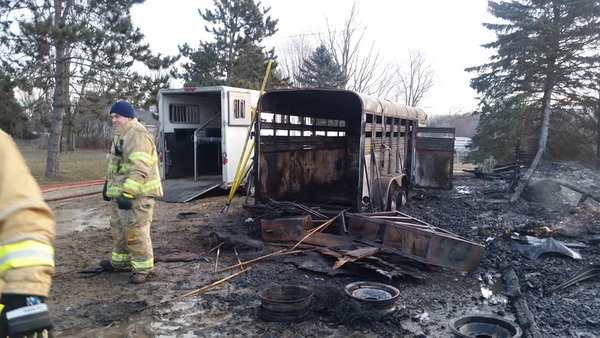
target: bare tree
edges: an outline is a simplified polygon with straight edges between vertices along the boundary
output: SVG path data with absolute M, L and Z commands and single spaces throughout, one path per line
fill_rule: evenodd
M 308 35 L 303 35 L 292 36 L 284 45 L 280 47 L 279 57 L 279 69 L 282 73 L 283 77 L 288 77 L 293 87 L 297 87 L 299 86 L 295 78 L 295 74 L 297 74 L 300 67 L 306 58 L 307 60 L 314 49 Z
M 293 86 L 298 87 L 294 77 L 298 72 L 300 67 L 320 43 L 326 44 L 336 63 L 341 67 L 344 75 L 349 79 L 345 89 L 389 99 L 394 93 L 393 89 L 398 85 L 395 72 L 388 70 L 395 68 L 391 62 L 384 62 L 380 52 L 376 47 L 375 42 L 367 43 L 364 38 L 366 27 L 362 27 L 358 22 L 358 13 L 357 3 L 354 3 L 349 16 L 342 29 L 336 29 L 327 22 L 327 35 L 324 37 L 319 34 L 313 34 L 309 33 L 295 36 L 285 44 L 279 46 L 279 68 L 285 76 L 289 78 Z M 314 35 L 318 35 L 321 40 L 315 42 L 310 38 Z
M 409 51 L 409 57 L 408 70 L 404 67 L 398 66 L 396 74 L 397 76 L 399 87 L 399 91 L 396 96 L 407 105 L 413 107 L 418 106 L 426 94 L 434 85 L 434 72 L 432 68 L 427 62 L 423 54 L 419 51 Z
M 375 95 L 384 98 L 388 96 L 395 84 L 393 72 L 387 72 L 387 65 L 381 65 L 382 61 L 380 51 L 376 49 L 375 43 L 365 44 L 363 40 L 366 27 L 361 28 L 357 20 L 357 3 L 355 2 L 351 10 L 350 15 L 346 21 L 342 30 L 338 31 L 334 30 L 328 23 L 328 34 L 326 43 L 329 47 L 331 53 L 336 61 L 341 67 L 344 74 L 349 80 L 346 88 L 352 90 L 363 93 Z M 370 47 L 365 51 L 359 47 L 366 45 Z

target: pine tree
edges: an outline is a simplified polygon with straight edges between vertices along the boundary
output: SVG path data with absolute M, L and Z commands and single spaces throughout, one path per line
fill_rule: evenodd
M 9 134 L 18 137 L 23 137 L 26 133 L 26 125 L 27 117 L 24 113 L 23 110 L 16 100 L 14 94 L 14 83 L 0 68 L 0 102 L 3 102 L 0 106 L 0 128 Z
M 130 68 L 137 61 L 153 70 L 167 69 L 176 59 L 152 54 L 148 45 L 142 43 L 143 35 L 132 23 L 129 10 L 133 4 L 142 4 L 142 0 L 0 0 L 0 40 L 7 51 L 0 56 L 4 68 L 13 75 L 20 90 L 31 93 L 41 93 L 39 103 L 43 105 L 45 100 L 52 103 L 52 116 L 46 173 L 46 177 L 55 177 L 59 171 L 59 154 L 64 122 L 67 122 L 67 133 L 72 137 L 75 131 L 68 129 L 75 127 L 74 119 L 80 112 L 92 110 L 101 111 L 117 98 L 125 98 L 137 105 L 151 100 L 155 92 L 168 81 L 168 77 L 154 78 L 140 75 Z M 80 106 L 80 104 L 94 102 L 94 106 Z M 32 111 L 36 111 L 37 107 L 27 107 Z
M 343 89 L 347 82 L 347 78 L 343 73 L 340 66 L 335 61 L 325 45 L 321 43 L 309 57 L 310 58 L 304 60 L 302 66 L 300 66 L 298 74 L 296 74 L 296 80 L 302 87 L 317 88 L 339 89 Z
M 524 148 L 529 152 L 537 152 L 537 162 L 546 151 L 551 112 L 559 114 L 564 112 L 581 113 L 585 111 L 585 106 L 596 100 L 590 100 L 590 94 L 597 90 L 597 81 L 599 74 L 598 63 L 600 59 L 599 37 L 600 31 L 600 2 L 593 0 L 515 0 L 511 1 L 489 1 L 489 11 L 503 23 L 483 25 L 496 32 L 497 40 L 483 47 L 497 50 L 490 63 L 468 69 L 480 74 L 472 80 L 471 85 L 481 97 L 481 117 L 477 135 L 473 139 L 473 145 L 478 149 L 470 155 L 471 159 L 481 158 L 491 154 L 503 159 L 509 159 L 518 138 L 522 140 Z
M 184 71 L 175 75 L 184 80 L 186 86 L 198 86 L 225 85 L 256 89 L 262 84 L 267 63 L 273 58 L 274 50 L 265 51 L 261 44 L 264 39 L 271 36 L 277 32 L 276 26 L 278 21 L 267 15 L 271 8 L 259 8 L 260 2 L 256 3 L 252 0 L 214 0 L 215 9 L 198 10 L 202 19 L 210 24 L 205 26 L 205 30 L 213 35 L 214 42 L 201 41 L 197 50 L 186 44 L 179 48 L 181 55 L 188 58 L 189 62 L 181 64 Z M 271 86 L 285 85 L 286 81 L 277 74 L 277 63 L 273 62 L 270 78 Z

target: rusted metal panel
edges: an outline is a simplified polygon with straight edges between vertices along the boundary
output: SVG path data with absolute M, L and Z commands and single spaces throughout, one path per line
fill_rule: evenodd
M 382 244 L 399 250 L 404 256 L 423 263 L 466 271 L 473 271 L 479 263 L 484 251 L 484 246 L 467 240 L 444 230 L 433 226 L 407 215 L 396 211 L 391 212 L 363 214 L 347 214 L 348 222 L 347 228 L 349 236 L 366 239 L 373 242 Z
M 281 241 L 294 241 L 298 237 L 304 234 L 305 230 L 312 229 L 312 217 L 309 215 L 304 215 L 300 216 L 295 216 L 272 219 L 261 219 L 261 228 L 262 238 L 264 242 Z
M 416 140 L 416 155 L 415 160 L 414 183 L 415 187 L 452 189 L 453 185 L 454 144 L 454 128 L 440 128 L 420 127 L 418 130 L 418 136 Z
M 302 240 L 302 244 L 322 247 L 334 247 L 338 248 L 343 247 L 353 248 L 352 241 L 350 237 L 318 232 L 306 237 L 312 225 L 310 214 L 305 216 L 282 218 L 269 220 L 265 219 L 261 220 L 261 230 L 263 241 L 274 243 L 278 243 L 295 244 Z
M 467 240 L 447 231 L 430 225 L 425 222 L 397 211 L 361 214 L 346 213 L 347 235 L 337 235 L 319 232 L 308 235 L 312 225 L 311 215 L 289 217 L 269 220 L 264 218 L 261 222 L 262 237 L 265 242 L 282 243 L 292 245 L 301 241 L 304 245 L 351 250 L 361 249 L 366 246 L 422 263 L 465 271 L 473 271 L 478 265 L 484 252 L 485 246 Z M 362 249 L 373 254 L 380 251 L 373 249 Z
M 257 194 L 274 200 L 282 199 L 295 200 L 299 198 L 304 201 L 319 200 L 320 195 L 323 191 L 319 187 L 326 187 L 330 189 L 341 186 L 350 176 L 348 166 L 348 158 L 346 148 L 336 149 L 269 152 L 261 153 L 259 159 L 260 176 L 261 180 L 257 182 Z
M 454 163 L 453 154 L 450 154 L 446 151 L 419 150 L 417 153 L 414 177 L 415 179 L 415 186 L 425 188 L 433 188 L 452 189 L 453 185 L 453 165 Z

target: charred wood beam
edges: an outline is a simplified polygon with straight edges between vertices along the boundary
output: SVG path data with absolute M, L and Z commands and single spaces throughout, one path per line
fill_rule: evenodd
M 502 273 L 506 288 L 506 295 L 512 302 L 516 315 L 517 321 L 521 327 L 525 337 L 536 338 L 543 338 L 536 323 L 535 318 L 531 311 L 529 310 L 526 298 L 522 295 L 519 284 L 518 278 L 513 268 L 509 266 L 507 266 L 502 269 Z
M 583 203 L 588 196 L 598 202 L 600 202 L 600 194 L 595 193 L 591 191 L 587 190 L 575 185 L 565 181 L 557 179 L 551 179 L 551 181 L 566 187 L 579 193 L 582 194 L 582 199 L 581 199 L 579 204 Z

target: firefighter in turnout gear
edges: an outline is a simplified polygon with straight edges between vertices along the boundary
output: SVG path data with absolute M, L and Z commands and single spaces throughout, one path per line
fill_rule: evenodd
M 53 243 L 55 235 L 55 218 L 49 206 L 45 203 L 40 189 L 14 141 L 7 133 L 0 129 L 0 288 L 1 292 L 0 303 L 0 338 L 12 337 L 52 337 L 51 329 L 52 325 L 46 301 L 49 294 L 55 265 Z
M 115 134 L 108 158 L 108 169 L 107 178 L 103 191 L 103 198 L 110 202 L 110 229 L 113 242 L 113 246 L 110 259 L 101 260 L 100 265 L 105 271 L 132 271 L 131 283 L 137 284 L 144 283 L 148 274 L 153 270 L 154 260 L 150 232 L 155 202 L 155 197 L 160 197 L 163 193 L 158 168 L 158 160 L 156 147 L 152 136 L 148 131 L 136 118 L 132 105 L 126 101 L 120 100 L 113 104 L 110 111 Z

